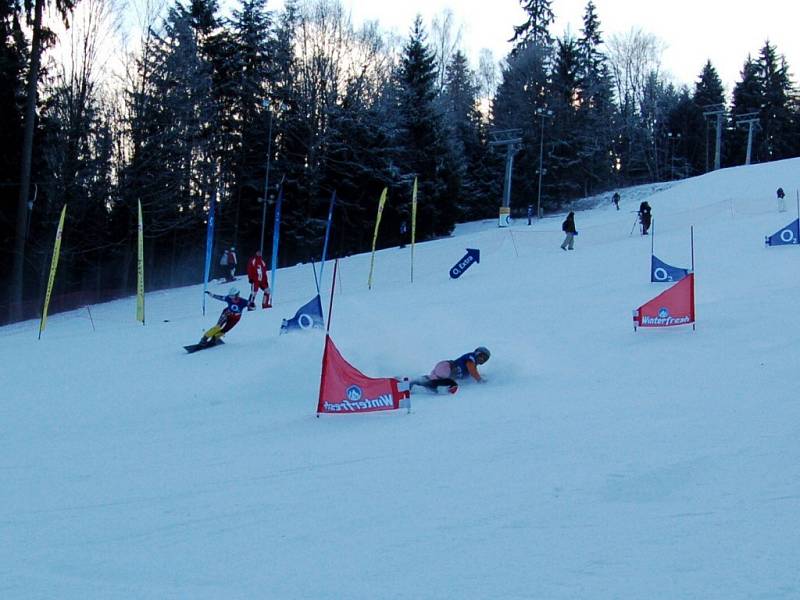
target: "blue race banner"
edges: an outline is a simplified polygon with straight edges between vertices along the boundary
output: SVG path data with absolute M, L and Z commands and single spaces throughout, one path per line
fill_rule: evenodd
M 280 333 L 282 334 L 294 330 L 306 330 L 314 328 L 324 328 L 324 321 L 322 313 L 321 299 L 318 293 L 314 298 L 307 303 L 298 310 L 293 318 L 289 319 L 283 319 Z
M 769 246 L 798 244 L 800 241 L 800 219 L 796 219 L 791 223 L 771 236 L 765 238 L 765 244 Z
M 450 269 L 449 273 L 451 278 L 456 279 L 460 277 L 472 264 L 480 262 L 480 250 L 472 248 L 467 248 L 467 254 L 459 260 L 459 262 Z
M 332 219 L 336 195 L 335 189 L 330 201 L 325 235 L 322 255 L 321 260 L 320 274 L 319 277 L 320 284 L 322 284 L 322 277 L 326 258 Z
M 277 261 L 278 257 L 279 234 L 280 230 L 281 210 L 283 195 L 283 188 L 281 184 L 276 203 L 273 235 L 273 239 L 271 263 L 271 298 L 274 302 L 275 295 Z
M 659 259 L 654 255 L 651 255 L 651 282 L 676 282 L 688 275 L 689 269 L 675 267 L 667 264 Z
M 212 261 L 213 239 L 214 235 L 215 217 L 216 189 L 212 195 L 209 210 L 207 229 L 206 252 L 205 260 L 204 273 L 203 299 L 202 306 L 203 315 L 205 315 L 206 292 L 209 280 Z

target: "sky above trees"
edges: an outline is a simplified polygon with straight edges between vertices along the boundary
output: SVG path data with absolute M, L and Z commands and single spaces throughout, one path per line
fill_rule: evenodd
M 755 56 L 767 38 L 785 56 L 790 66 L 800 64 L 800 37 L 796 33 L 796 25 L 800 16 L 800 7 L 782 0 L 762 0 L 750 11 L 719 1 L 674 0 L 668 4 L 630 0 L 596 0 L 597 12 L 603 27 L 604 40 L 616 34 L 625 34 L 634 26 L 659 37 L 665 44 L 663 60 L 665 70 L 671 73 L 678 84 L 693 84 L 708 59 L 716 67 L 729 96 L 749 53 Z M 351 11 L 354 21 L 378 20 L 385 29 L 394 30 L 405 38 L 418 12 L 428 24 L 445 10 L 452 10 L 456 24 L 462 25 L 462 42 L 467 55 L 475 65 L 480 49 L 488 47 L 499 61 L 510 50 L 513 27 L 525 18 L 519 0 L 407 0 L 403 2 L 376 2 L 372 0 L 343 0 L 343 4 Z M 550 32 L 559 37 L 567 29 L 578 36 L 586 0 L 554 0 L 553 7 L 556 19 Z M 278 1 L 272 6 L 282 6 L 282 1 Z

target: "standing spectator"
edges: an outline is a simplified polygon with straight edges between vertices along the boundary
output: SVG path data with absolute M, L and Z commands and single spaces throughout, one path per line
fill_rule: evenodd
M 400 224 L 400 248 L 404 248 L 406 244 L 405 241 L 408 230 L 407 220 L 403 219 Z
M 776 192 L 777 197 L 778 201 L 778 207 L 780 212 L 784 212 L 786 210 L 785 199 L 784 201 L 785 195 L 784 190 L 780 186 Z
M 234 281 L 237 264 L 237 259 L 235 249 L 235 247 L 232 247 L 224 252 L 220 260 L 220 264 L 223 269 L 223 276 L 226 282 L 230 282 Z
M 565 238 L 563 242 L 560 246 L 562 250 L 573 250 L 574 237 L 577 233 L 574 220 L 574 212 L 570 212 L 562 224 L 562 230 L 565 234 Z
M 615 192 L 612 197 L 612 201 L 614 204 L 616 208 L 616 210 L 619 210 L 619 206 L 620 196 L 618 192 Z
M 247 270 L 248 278 L 251 288 L 248 304 L 248 310 L 255 310 L 255 301 L 259 290 L 263 290 L 262 308 L 266 309 L 271 307 L 270 289 L 269 287 L 266 264 L 262 257 L 261 251 L 257 250 L 254 256 L 248 261 Z
M 640 205 L 639 212 L 639 217 L 642 228 L 642 235 L 648 235 L 648 231 L 651 225 L 652 216 L 651 215 L 651 207 L 647 201 L 643 201 Z

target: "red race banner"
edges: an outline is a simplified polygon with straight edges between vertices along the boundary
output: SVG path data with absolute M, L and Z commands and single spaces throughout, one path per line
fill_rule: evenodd
M 391 378 L 371 378 L 364 375 L 343 358 L 329 335 L 326 336 L 317 413 L 358 413 L 410 408 L 410 395 L 407 382 Z
M 667 327 L 695 323 L 694 273 L 689 273 L 686 277 L 633 312 L 634 328 L 641 327 Z

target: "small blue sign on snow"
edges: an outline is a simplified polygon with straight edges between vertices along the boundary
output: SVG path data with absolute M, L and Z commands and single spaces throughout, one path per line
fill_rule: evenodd
M 766 237 L 765 242 L 767 246 L 785 245 L 796 244 L 800 243 L 800 219 L 795 219 L 794 221 L 771 236 Z
M 459 260 L 457 264 L 452 267 L 449 272 L 451 278 L 456 279 L 460 277 L 472 264 L 480 262 L 480 253 L 479 249 L 467 248 L 467 253 L 463 258 Z

